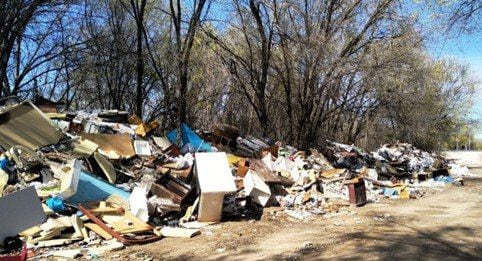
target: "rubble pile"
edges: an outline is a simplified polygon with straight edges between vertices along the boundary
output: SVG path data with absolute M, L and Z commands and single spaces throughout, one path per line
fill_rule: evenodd
M 416 198 L 422 195 L 424 188 L 462 182 L 462 177 L 470 174 L 468 169 L 449 162 L 440 156 L 419 150 L 406 143 L 386 144 L 370 154 L 355 146 L 328 141 L 323 148 L 300 151 L 288 145 L 243 135 L 234 126 L 220 125 L 212 130 L 196 133 L 186 123 L 166 133 L 160 130 L 158 121 L 144 122 L 137 116 L 121 111 L 80 111 L 73 113 L 59 112 L 55 103 L 49 103 L 44 100 L 41 107 L 26 101 L 0 108 L 0 144 L 2 151 L 0 162 L 0 253 L 19 256 L 56 257 L 98 256 L 130 245 L 150 243 L 165 237 L 192 237 L 199 234 L 202 227 L 231 218 L 253 219 L 263 213 L 263 208 L 271 207 L 276 216 L 285 215 L 296 220 L 304 220 L 314 216 L 337 212 L 343 206 L 361 206 L 369 202 L 377 202 L 381 197 L 400 198 Z

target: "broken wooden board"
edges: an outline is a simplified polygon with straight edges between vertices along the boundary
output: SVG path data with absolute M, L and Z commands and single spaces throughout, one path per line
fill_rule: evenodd
M 114 239 L 111 239 L 104 245 L 97 247 L 92 247 L 88 249 L 89 253 L 92 254 L 96 255 L 100 255 L 114 251 L 120 250 L 125 248 L 124 244 Z
M 256 159 L 249 159 L 249 165 L 250 169 L 253 169 L 261 178 L 266 184 L 282 184 L 284 183 L 279 176 L 272 172 L 269 168 L 262 160 Z
M 69 216 L 62 216 L 62 217 L 56 218 L 48 218 L 48 220 L 44 223 L 40 225 L 40 227 L 43 231 L 47 232 L 58 228 L 63 229 L 67 228 L 72 227 L 72 223 Z
M 142 232 L 151 231 L 152 227 L 141 220 L 128 211 L 126 211 L 123 215 L 115 214 L 110 214 L 112 213 L 102 215 L 102 219 L 108 224 L 117 232 L 122 234 L 131 233 L 138 233 Z
M 85 242 L 88 242 L 89 240 L 89 236 L 87 231 L 82 220 L 76 215 L 75 214 L 71 216 L 71 221 L 75 231 L 74 237 L 82 238 Z
M 57 250 L 46 254 L 46 257 L 50 256 L 66 258 L 71 259 L 73 259 L 80 256 L 81 254 L 82 249 L 70 249 L 68 250 Z
M 42 231 L 40 234 L 40 237 L 37 237 L 27 241 L 29 242 L 27 243 L 35 244 L 39 242 L 47 240 L 60 236 L 64 228 L 55 228 L 47 232 L 46 231 Z
M 52 239 L 50 240 L 46 240 L 38 242 L 37 247 L 47 247 L 60 246 L 70 244 L 72 241 L 69 239 Z
M 42 231 L 42 230 L 39 225 L 35 226 L 34 226 L 19 233 L 20 236 L 25 237 L 32 237 L 39 236 Z
M 108 213 L 116 213 L 123 214 L 125 210 L 121 207 L 113 206 L 116 204 L 114 203 L 109 203 L 109 206 L 108 206 L 106 201 L 99 201 L 101 202 L 82 204 L 85 206 L 90 208 L 90 212 L 93 213 L 99 214 Z
M 88 218 L 98 225 L 107 232 L 120 242 L 126 245 L 143 244 L 153 242 L 160 239 L 160 236 L 153 235 L 153 236 L 144 237 L 140 239 L 133 239 L 130 237 L 124 237 L 124 235 L 114 230 L 112 223 L 104 221 L 91 212 L 86 208 L 81 205 L 77 206 L 81 212 L 85 214 Z M 149 226 L 144 223 L 131 214 L 127 212 L 128 220 L 122 220 L 125 216 L 117 217 L 113 216 L 114 220 L 111 218 L 111 222 L 123 221 L 124 223 L 129 222 L 131 223 L 124 224 L 130 226 L 129 228 L 132 228 L 133 222 L 137 220 L 137 224 L 139 222 L 145 226 Z M 152 232 L 152 228 L 150 226 L 148 231 Z
M 335 177 L 335 176 L 337 177 L 345 173 L 346 169 L 342 168 L 337 168 L 339 169 L 331 169 L 322 171 L 320 174 L 321 177 L 329 179 Z
M 127 159 L 132 157 L 136 155 L 130 136 L 127 134 L 103 134 L 81 133 L 81 140 L 89 140 L 97 144 L 101 150 L 108 154 L 110 159 L 118 159 L 113 155 L 116 155 Z
M 98 225 L 94 223 L 86 223 L 83 225 L 92 231 L 93 231 L 100 236 L 105 239 L 108 240 L 113 238 L 113 236 L 108 233 L 104 230 Z
M 77 186 L 78 188 L 83 163 L 79 160 L 75 159 L 77 160 L 74 160 L 73 164 L 69 166 L 70 170 L 69 170 L 64 174 L 62 175 L 61 180 L 61 189 L 60 187 L 61 192 L 59 193 L 58 197 L 63 200 L 70 198 L 72 196 L 77 193 Z
M 102 171 L 106 177 L 109 182 L 115 184 L 116 178 L 116 172 L 114 167 L 112 163 L 105 157 L 99 153 L 98 152 L 94 152 L 94 158 Z
M 179 225 L 185 228 L 192 229 L 198 229 L 214 224 L 218 223 L 216 222 L 206 222 L 192 221 L 194 222 L 188 222 L 182 223 Z

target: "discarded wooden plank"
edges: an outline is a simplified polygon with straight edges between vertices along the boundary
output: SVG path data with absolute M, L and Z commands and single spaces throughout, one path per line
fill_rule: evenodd
M 47 247 L 60 246 L 70 244 L 72 241 L 69 239 L 53 239 L 49 240 L 46 240 L 38 242 L 37 246 L 40 247 Z
M 126 245 L 143 244 L 156 241 L 160 239 L 160 237 L 156 235 L 141 239 L 132 239 L 126 238 L 121 234 L 120 233 L 115 231 L 95 215 L 81 205 L 78 206 L 79 210 L 87 216 L 95 223 L 122 243 Z M 149 229 L 152 230 L 152 228 Z
M 100 236 L 105 239 L 108 240 L 113 238 L 113 236 L 108 233 L 104 230 L 98 225 L 94 223 L 86 223 L 83 225 L 92 231 L 93 231 Z
M 89 238 L 88 233 L 85 227 L 83 221 L 75 214 L 71 216 L 71 221 L 75 231 L 74 237 L 78 237 L 83 238 L 84 242 L 88 242 Z
M 67 250 L 57 250 L 46 254 L 46 256 L 62 257 L 63 258 L 73 259 L 80 256 L 82 250 L 80 249 L 71 249 Z

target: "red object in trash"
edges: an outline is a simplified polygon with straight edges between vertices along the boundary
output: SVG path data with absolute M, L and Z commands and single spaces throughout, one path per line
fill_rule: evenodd
M 358 179 L 358 181 L 351 182 L 347 183 L 348 188 L 349 192 L 349 198 L 350 204 L 358 206 L 362 206 L 366 204 L 367 202 L 366 191 L 365 184 L 363 179 Z
M 21 251 L 18 255 L 14 255 L 0 256 L 0 261 L 23 261 L 27 260 L 28 251 L 26 245 L 27 244 L 24 244 Z

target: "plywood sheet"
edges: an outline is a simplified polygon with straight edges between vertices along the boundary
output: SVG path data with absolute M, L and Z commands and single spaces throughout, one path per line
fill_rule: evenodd
M 110 155 L 117 155 L 126 158 L 130 158 L 136 155 L 130 136 L 127 134 L 105 134 L 85 133 L 81 133 L 81 140 L 89 140 L 97 144 L 101 150 L 105 152 Z

